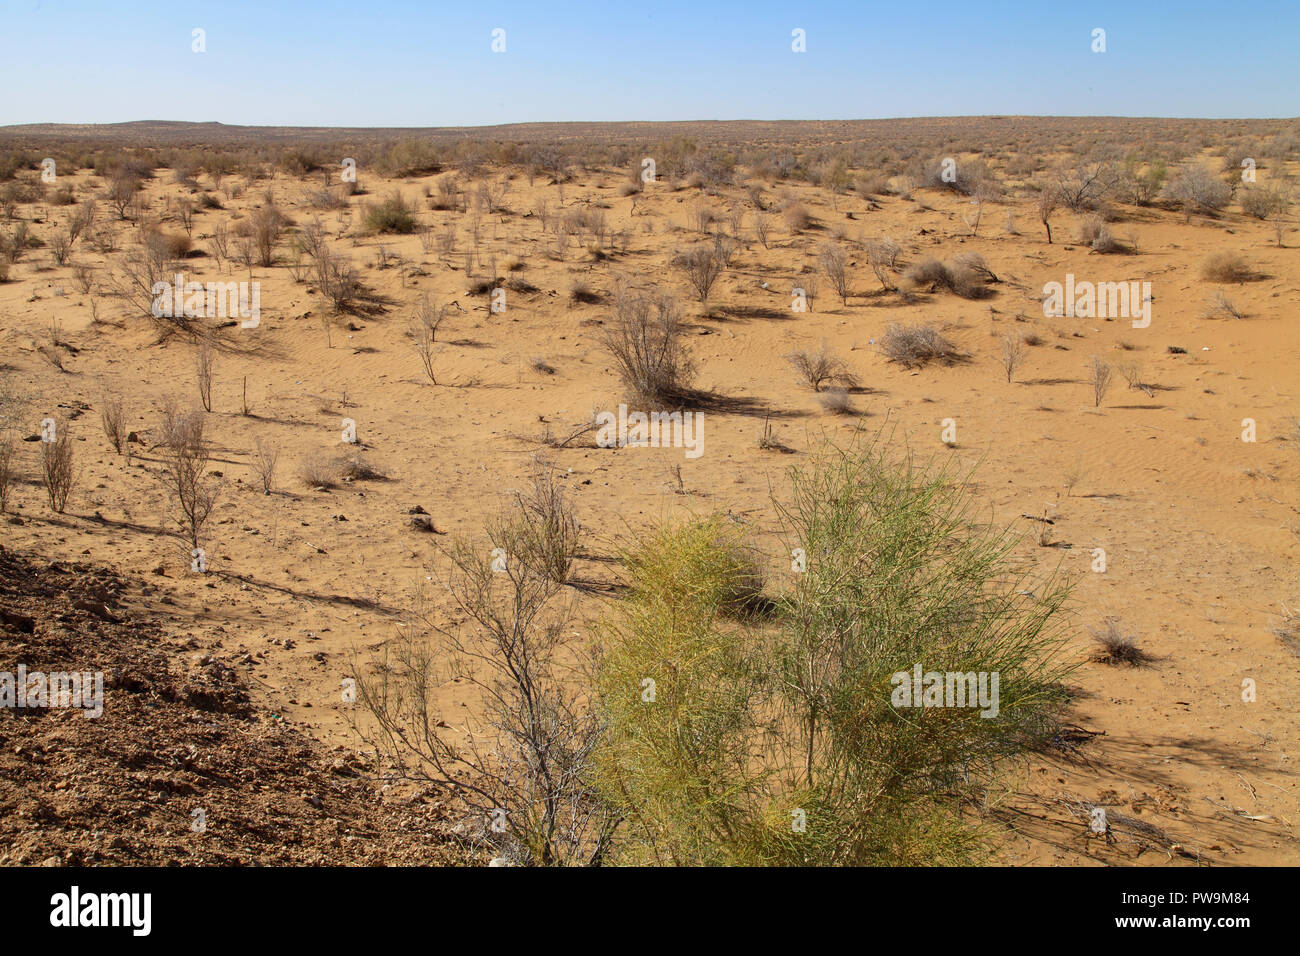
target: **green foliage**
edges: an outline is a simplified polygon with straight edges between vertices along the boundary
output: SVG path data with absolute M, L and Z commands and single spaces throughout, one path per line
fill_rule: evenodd
M 973 522 L 966 490 L 950 471 L 889 460 L 881 444 L 856 444 L 828 450 L 810 464 L 792 470 L 792 497 L 779 507 L 792 550 L 800 548 L 807 562 L 768 620 L 736 622 L 723 613 L 744 578 L 744 542 L 724 518 L 699 519 L 665 528 L 628 556 L 628 591 L 619 616 L 603 628 L 599 691 L 607 728 L 597 770 L 602 790 L 628 821 L 618 857 L 632 861 L 759 865 L 911 865 L 959 863 L 979 859 L 987 836 L 963 817 L 963 807 L 984 795 L 998 763 L 1050 736 L 1063 699 L 1057 620 L 1068 590 L 1053 578 L 1031 584 L 1015 568 L 1013 535 Z M 895 673 L 911 674 L 917 664 L 925 671 L 999 674 L 997 715 L 971 707 L 896 707 L 891 700 Z M 644 700 L 646 678 L 653 680 L 654 701 Z
M 367 230 L 378 233 L 411 234 L 417 229 L 418 223 L 413 209 L 396 191 L 379 203 L 366 206 L 364 214 L 364 225 Z

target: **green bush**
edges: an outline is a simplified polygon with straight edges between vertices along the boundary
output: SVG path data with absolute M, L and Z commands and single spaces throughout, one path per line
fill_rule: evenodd
M 626 821 L 614 857 L 625 862 L 762 865 L 931 865 L 977 861 L 989 845 L 989 835 L 963 817 L 963 807 L 983 796 L 1000 762 L 1050 737 L 1064 699 L 1058 621 L 1067 590 L 1053 575 L 1031 585 L 1015 567 L 1012 534 L 975 523 L 964 484 L 950 471 L 890 460 L 879 442 L 827 450 L 809 465 L 792 470 L 793 496 L 778 506 L 791 548 L 799 548 L 805 563 L 767 621 L 735 620 L 724 611 L 745 578 L 741 532 L 725 518 L 697 519 L 662 529 L 629 554 L 626 599 L 602 631 L 598 689 L 606 729 L 595 772 L 602 791 Z M 986 717 L 975 707 L 895 707 L 893 677 L 919 666 L 925 671 L 999 674 L 997 713 Z
M 395 191 L 388 198 L 377 204 L 368 205 L 365 209 L 364 224 L 367 230 L 378 233 L 411 234 L 417 229 L 418 223 L 413 208 Z

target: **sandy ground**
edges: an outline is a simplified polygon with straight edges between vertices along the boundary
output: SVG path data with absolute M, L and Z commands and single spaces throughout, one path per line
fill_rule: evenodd
M 171 528 L 154 442 L 164 395 L 196 400 L 193 347 L 179 336 L 157 346 L 151 325 L 99 290 L 86 295 L 44 249 L 31 250 L 0 288 L 0 350 L 6 375 L 29 401 L 30 435 L 48 414 L 74 428 L 80 481 L 65 515 L 52 514 L 36 482 L 36 444 L 19 445 L 29 479 L 16 493 L 21 524 L 0 523 L 0 541 L 25 553 L 102 564 L 152 578 L 173 603 L 156 608 L 177 638 L 234 654 L 263 702 L 329 745 L 356 746 L 339 693 L 350 655 L 379 645 L 416 586 L 438 567 L 441 536 L 410 529 L 408 510 L 425 507 L 439 533 L 475 535 L 543 452 L 565 473 L 592 556 L 608 559 L 619 542 L 680 509 L 730 511 L 771 550 L 773 579 L 788 571 L 769 497 L 786 493 L 786 469 L 829 435 L 844 440 L 855 426 L 893 429 L 894 440 L 975 468 L 976 497 L 994 521 L 1023 527 L 1022 560 L 1077 578 L 1071 625 L 1079 658 L 1091 653 L 1089 630 L 1114 614 L 1155 660 L 1141 669 L 1083 662 L 1072 720 L 1084 732 L 1074 759 L 1037 759 L 1011 770 L 1007 795 L 992 817 L 1007 830 L 1006 863 L 1273 864 L 1298 863 L 1300 644 L 1275 635 L 1283 605 L 1300 604 L 1300 444 L 1288 420 L 1299 414 L 1294 306 L 1300 278 L 1300 238 L 1278 249 L 1270 226 L 1232 213 L 1215 223 L 1165 210 L 1118 207 L 1117 236 L 1136 240 L 1136 253 L 1101 256 L 1072 241 L 1076 215 L 1058 214 L 1049 246 L 1028 205 L 992 206 L 975 238 L 962 220 L 966 198 L 925 190 L 872 202 L 803 185 L 782 186 L 812 211 L 815 228 L 793 236 L 773 211 L 770 249 L 755 240 L 749 211 L 740 251 L 704 309 L 689 305 L 700 386 L 759 409 L 706 412 L 704 455 L 688 460 L 681 449 L 546 447 L 536 441 L 547 427 L 559 435 L 621 399 L 618 379 L 599 341 L 616 275 L 689 294 L 667 259 L 691 240 L 690 211 L 703 203 L 721 212 L 743 201 L 738 189 L 714 197 L 656 182 L 634 199 L 618 195 L 626 174 L 607 172 L 564 184 L 563 209 L 593 204 L 626 236 L 626 249 L 599 260 L 571 244 L 560 260 L 532 211 L 541 200 L 561 208 L 560 186 L 514 177 L 504 212 L 482 218 L 482 258 L 518 256 L 535 293 L 508 293 L 506 313 L 494 315 L 463 274 L 467 216 L 430 210 L 420 193 L 435 177 L 388 182 L 362 177 L 371 202 L 398 187 L 435 229 L 458 224 L 456 253 L 423 252 L 417 236 L 365 236 L 341 231 L 339 211 L 320 212 L 336 251 L 351 256 L 369 286 L 389 302 L 382 314 L 336 318 L 327 345 L 322 298 L 279 266 L 251 270 L 261 287 L 261 328 L 229 331 L 218 359 L 211 428 L 225 485 L 211 525 L 207 575 L 193 575 Z M 879 290 L 861 251 L 850 251 L 854 296 L 843 306 L 823 281 L 812 313 L 792 313 L 789 291 L 837 232 L 851 241 L 887 233 L 904 244 L 903 263 L 977 250 L 1002 281 L 987 301 L 924 293 L 908 305 Z M 1043 318 L 1037 292 L 1066 273 L 1099 281 L 1150 280 L 1154 297 L 1151 327 L 1135 330 L 1127 320 Z M 824 341 L 862 380 L 851 417 L 828 416 L 782 357 Z M 887 362 L 874 344 L 892 321 L 936 323 L 972 360 L 911 371 Z M 316 452 L 339 453 L 343 418 L 355 419 L 359 441 L 386 478 L 312 491 L 297 478 L 298 462 Z M 277 177 L 195 218 L 197 248 L 218 222 L 256 207 L 266 185 L 299 226 L 316 215 L 304 198 L 320 184 Z M 406 331 L 420 293 L 463 306 L 441 328 L 440 387 L 426 381 Z M 1228 289 L 1245 320 L 1203 318 L 1217 286 L 1199 277 L 1202 261 L 1223 248 L 1243 254 L 1263 277 Z M 142 443 L 131 461 L 113 454 L 97 422 L 104 388 L 121 392 Z M 1097 409 L 1086 369 L 1092 355 L 1142 363 L 1149 395 L 1117 378 Z M 263 496 L 249 462 L 257 437 L 282 445 L 278 492 Z M 999 335 L 1014 328 L 1040 337 L 1010 385 L 999 364 Z M 193 279 L 248 278 L 244 269 L 197 256 L 186 263 Z M 161 172 L 146 188 L 153 210 L 189 191 Z M 1113 821 L 1111 840 L 1088 836 L 1086 804 L 1105 805 Z M 68 343 L 60 372 L 40 351 L 56 318 Z M 597 583 L 613 577 L 607 560 L 582 560 L 577 576 Z M 595 305 L 569 301 L 575 279 L 605 296 Z M 31 225 L 41 239 L 62 225 L 67 210 L 49 207 L 52 220 Z M 788 452 L 759 449 L 766 420 Z M 1046 547 L 1026 513 L 1053 520 Z M 956 445 L 941 442 L 943 420 L 956 420 Z M 85 247 L 73 259 L 101 267 L 106 259 Z M 406 267 L 377 267 L 380 246 Z M 1256 421 L 1257 441 L 1242 441 L 1243 418 Z M 1092 571 L 1095 548 L 1106 550 L 1106 572 Z M 101 324 L 92 323 L 90 297 L 101 296 Z M 1243 680 L 1255 682 L 1255 700 L 1243 701 Z M 245 376 L 250 416 L 240 414 Z M 1019 235 L 1003 228 L 1014 211 Z

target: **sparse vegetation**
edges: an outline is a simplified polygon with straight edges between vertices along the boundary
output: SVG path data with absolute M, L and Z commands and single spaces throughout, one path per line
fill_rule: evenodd
M 1226 283 L 1240 283 L 1250 280 L 1255 274 L 1242 256 L 1233 252 L 1221 251 L 1212 254 L 1203 264 L 1201 272 L 1203 278 L 1210 281 Z
M 857 380 L 844 362 L 828 353 L 826 343 L 823 342 L 818 352 L 814 353 L 807 350 L 801 350 L 787 355 L 786 359 L 800 377 L 801 381 L 816 392 L 820 392 L 825 384 L 836 384 L 848 388 L 857 387 Z
M 1097 646 L 1093 657 L 1095 661 L 1112 665 L 1140 666 L 1151 661 L 1150 656 L 1138 647 L 1136 636 L 1126 632 L 1117 617 L 1107 617 L 1102 627 L 1090 629 L 1092 637 Z
M 925 324 L 907 325 L 892 322 L 886 329 L 881 341 L 881 349 L 887 359 L 910 368 L 922 367 L 932 361 L 951 364 L 961 359 L 961 354 L 953 344 L 931 325 Z
M 660 293 L 633 293 L 620 288 L 615 300 L 615 325 L 605 336 L 604 344 L 614 360 L 624 386 L 632 396 L 653 406 L 678 404 L 685 398 L 694 375 L 695 366 L 685 343 L 680 308 L 670 296 Z

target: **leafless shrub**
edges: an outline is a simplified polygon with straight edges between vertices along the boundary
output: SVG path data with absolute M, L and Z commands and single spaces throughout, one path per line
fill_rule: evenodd
M 1089 381 L 1094 392 L 1095 407 L 1099 407 L 1109 387 L 1112 377 L 1112 366 L 1100 356 L 1092 356 L 1089 367 L 1090 373 Z
M 343 455 L 336 463 L 337 472 L 341 479 L 349 481 L 371 481 L 382 480 L 387 477 L 386 473 L 372 463 L 360 452 L 353 452 Z
M 441 320 L 440 316 L 435 322 L 426 321 L 417 314 L 410 327 L 410 333 L 413 348 L 421 361 L 421 365 L 427 377 L 433 385 L 438 385 L 435 366 L 435 361 L 438 354 L 438 349 L 435 343 L 438 324 Z
M 1085 217 L 1080 222 L 1077 235 L 1080 242 L 1090 246 L 1093 251 L 1104 253 L 1119 251 L 1121 247 L 1111 234 L 1109 227 L 1101 216 L 1094 213 Z
M 714 284 L 724 269 L 723 261 L 714 248 L 703 246 L 697 246 L 673 258 L 674 264 L 684 272 L 691 287 L 702 304 L 707 304 L 709 294 Z
M 252 237 L 256 252 L 256 264 L 263 267 L 271 266 L 274 259 L 274 249 L 285 227 L 285 218 L 278 208 L 270 202 L 268 196 L 268 202 L 256 211 L 251 218 Z
M 881 173 L 868 173 L 859 177 L 854 185 L 857 193 L 863 196 L 884 196 L 889 194 L 889 177 Z
M 16 224 L 8 235 L 0 235 L 0 253 L 9 264 L 16 264 L 26 252 L 32 240 L 27 222 L 21 221 Z
M 532 573 L 561 585 L 567 582 L 578 551 L 580 528 L 571 503 L 553 467 L 539 461 L 528 490 L 514 492 L 515 507 L 522 520 L 518 522 L 513 557 Z
M 223 261 L 228 259 L 229 249 L 229 235 L 227 226 L 223 223 L 218 223 L 213 226 L 213 230 L 209 242 L 209 249 L 217 264 L 218 270 L 222 268 Z
M 315 270 L 317 287 L 328 300 L 335 312 L 345 312 L 354 308 L 361 291 L 361 283 L 357 273 L 350 260 L 344 257 L 331 254 L 326 254 L 317 260 Z
M 1060 206 L 1060 198 L 1057 192 L 1050 187 L 1044 186 L 1040 189 L 1036 205 L 1036 210 L 1040 220 L 1045 229 L 1048 243 L 1052 244 L 1052 237 L 1050 219 Z
M 920 367 L 933 360 L 951 364 L 961 359 L 961 352 L 931 325 L 905 325 L 898 323 L 890 323 L 881 339 L 881 348 L 887 359 L 901 364 L 909 368 Z
M 1057 171 L 1052 178 L 1052 187 L 1060 203 L 1077 213 L 1093 208 L 1102 203 L 1118 181 L 1117 173 L 1105 163 L 1091 163 Z
M 818 353 L 813 353 L 803 350 L 786 355 L 787 361 L 795 370 L 802 381 L 816 392 L 820 392 L 823 384 L 832 383 L 850 388 L 858 386 L 856 378 L 843 361 L 828 354 L 826 343 L 823 342 Z
M 135 314 L 147 317 L 157 326 L 161 337 L 177 330 L 189 331 L 191 323 L 181 310 L 172 308 L 172 315 L 154 315 L 154 287 L 160 283 L 170 286 L 174 278 L 175 264 L 164 245 L 147 243 L 139 247 L 134 247 L 123 253 L 117 261 L 118 269 L 107 273 L 108 285 L 116 295 L 122 299 Z
M 599 293 L 593 290 L 589 284 L 584 280 L 578 279 L 571 284 L 570 291 L 570 300 L 575 303 L 588 304 L 596 304 L 601 301 L 601 297 Z
M 438 179 L 435 185 L 436 195 L 431 200 L 431 207 L 436 210 L 454 210 L 462 208 L 462 198 L 458 175 L 453 173 L 445 175 Z
M 1226 206 L 1231 196 L 1231 188 L 1206 166 L 1198 164 L 1189 164 L 1176 172 L 1165 185 L 1163 192 L 1164 197 L 1179 202 L 1188 218 L 1194 210 L 1205 213 L 1215 212 Z
M 101 422 L 105 435 L 116 453 L 121 454 L 130 449 L 126 441 L 127 433 L 122 399 L 118 395 L 107 393 L 103 397 L 101 403 Z
M 913 287 L 918 289 L 928 287 L 930 292 L 941 289 L 953 290 L 953 279 L 950 271 L 946 265 L 937 259 L 933 258 L 928 258 L 914 264 L 904 272 L 904 277 Z
M 985 298 L 992 293 L 987 284 L 999 281 L 978 253 L 966 253 L 955 258 L 950 266 L 931 258 L 914 264 L 904 273 L 904 277 L 913 289 L 933 292 L 947 290 L 964 298 L 973 299 Z
M 1090 629 L 1093 639 L 1098 645 L 1093 657 L 1094 661 L 1114 665 L 1139 666 L 1149 662 L 1152 658 L 1137 646 L 1136 636 L 1125 632 L 1117 618 L 1113 616 L 1106 618 L 1102 629 Z
M 93 267 L 80 263 L 73 266 L 74 279 L 83 293 L 89 294 L 93 288 L 95 271 Z
M 13 486 L 17 478 L 17 470 L 18 458 L 16 452 L 16 438 L 9 427 L 0 426 L 0 514 L 5 513 L 9 506 Z
M 686 396 L 695 371 L 694 363 L 685 344 L 681 310 L 674 300 L 666 294 L 632 293 L 620 288 L 614 302 L 615 324 L 606 333 L 603 343 L 613 358 L 625 388 L 635 397 L 651 404 L 671 404 L 681 401 Z
M 959 291 L 964 284 L 978 284 L 997 283 L 1001 280 L 994 274 L 980 254 L 975 252 L 965 252 L 953 257 L 951 264 L 951 270 L 954 276 L 954 285 Z M 962 273 L 966 274 L 968 278 L 963 279 Z
M 1001 363 L 1006 375 L 1007 382 L 1012 383 L 1016 370 L 1022 362 L 1024 355 L 1024 343 L 1020 334 L 1014 332 L 1005 334 L 1001 337 Z
M 212 388 L 215 365 L 215 351 L 209 336 L 203 335 L 198 340 L 195 359 L 196 365 L 196 381 L 201 402 L 205 411 L 212 412 Z
M 843 250 L 833 244 L 827 243 L 821 246 L 818 259 L 819 263 L 831 286 L 841 298 L 843 305 L 847 305 L 847 301 L 850 293 L 850 282 L 847 270 L 847 258 Z
M 72 239 L 65 233 L 57 233 L 50 238 L 50 245 L 52 257 L 57 265 L 62 266 L 66 264 L 72 249 Z
M 760 210 L 755 213 L 754 222 L 755 235 L 758 239 L 765 249 L 769 248 L 770 228 L 770 223 L 766 214 Z
M 847 415 L 853 412 L 851 397 L 848 389 L 840 387 L 832 387 L 819 394 L 818 400 L 827 413 L 837 415 Z
M 1130 390 L 1140 390 L 1151 396 L 1152 392 L 1151 387 L 1143 382 L 1144 369 L 1141 363 L 1136 361 L 1117 364 L 1117 368 Z
M 338 486 L 338 461 L 331 456 L 318 452 L 309 455 L 299 463 L 298 476 L 305 486 L 315 489 L 332 489 Z
M 1216 291 L 1214 298 L 1204 312 L 1204 317 L 1212 319 L 1242 319 L 1246 316 L 1221 289 Z
M 254 469 L 263 490 L 264 495 L 270 495 L 274 488 L 274 481 L 281 447 L 275 443 L 265 442 L 259 437 L 256 441 L 252 457 Z
M 1240 201 L 1243 214 L 1262 220 L 1267 220 L 1276 215 L 1286 214 L 1290 206 L 1290 196 L 1285 190 L 1261 186 L 1242 190 Z
M 788 229 L 793 234 L 801 233 L 810 226 L 812 218 L 806 207 L 797 202 L 789 202 L 782 208 L 782 216 Z
M 187 236 L 192 236 L 193 224 L 195 212 L 195 204 L 188 199 L 183 198 L 176 203 L 176 215 L 186 232 Z
M 489 527 L 490 552 L 478 543 L 458 539 L 449 554 L 454 569 L 446 582 L 460 625 L 448 627 L 418 597 L 409 622 L 370 667 L 353 666 L 360 708 L 370 719 L 355 726 L 401 775 L 449 792 L 471 816 L 469 833 L 508 863 L 523 865 L 600 865 L 619 821 L 593 789 L 591 766 L 602 726 L 583 692 L 573 690 L 572 669 L 590 664 L 581 651 L 568 643 L 573 608 L 553 601 L 562 586 L 511 557 L 527 546 L 529 516 L 506 515 Z M 487 705 L 470 719 L 466 743 L 445 731 L 438 689 L 456 680 L 480 694 Z
M 218 497 L 219 486 L 215 478 L 207 473 L 212 449 L 206 435 L 206 417 L 199 410 L 182 410 L 176 400 L 170 399 L 164 404 L 161 428 L 165 470 L 164 479 L 175 512 L 174 517 L 183 539 L 196 551 L 202 547 L 206 525 Z
M 1203 278 L 1210 281 L 1239 283 L 1247 281 L 1254 277 L 1254 272 L 1242 256 L 1236 253 L 1225 251 L 1221 251 L 1212 254 L 1203 264 L 1201 272 Z
M 127 213 L 129 208 L 135 199 L 141 184 L 139 178 L 127 172 L 119 172 L 110 179 L 107 197 L 109 204 L 117 211 L 119 219 L 124 220 L 128 218 Z
M 437 235 L 436 242 L 436 247 L 439 255 L 445 258 L 449 257 L 455 253 L 456 247 L 456 230 L 454 225 L 449 224 Z
M 70 217 L 68 225 L 68 234 L 70 242 L 75 242 L 94 222 L 97 216 L 97 205 L 93 199 L 87 199 L 80 204 Z
M 42 480 L 51 509 L 60 515 L 64 512 L 76 478 L 74 464 L 72 440 L 66 423 L 58 422 L 55 428 L 54 441 L 41 441 L 41 456 Z

